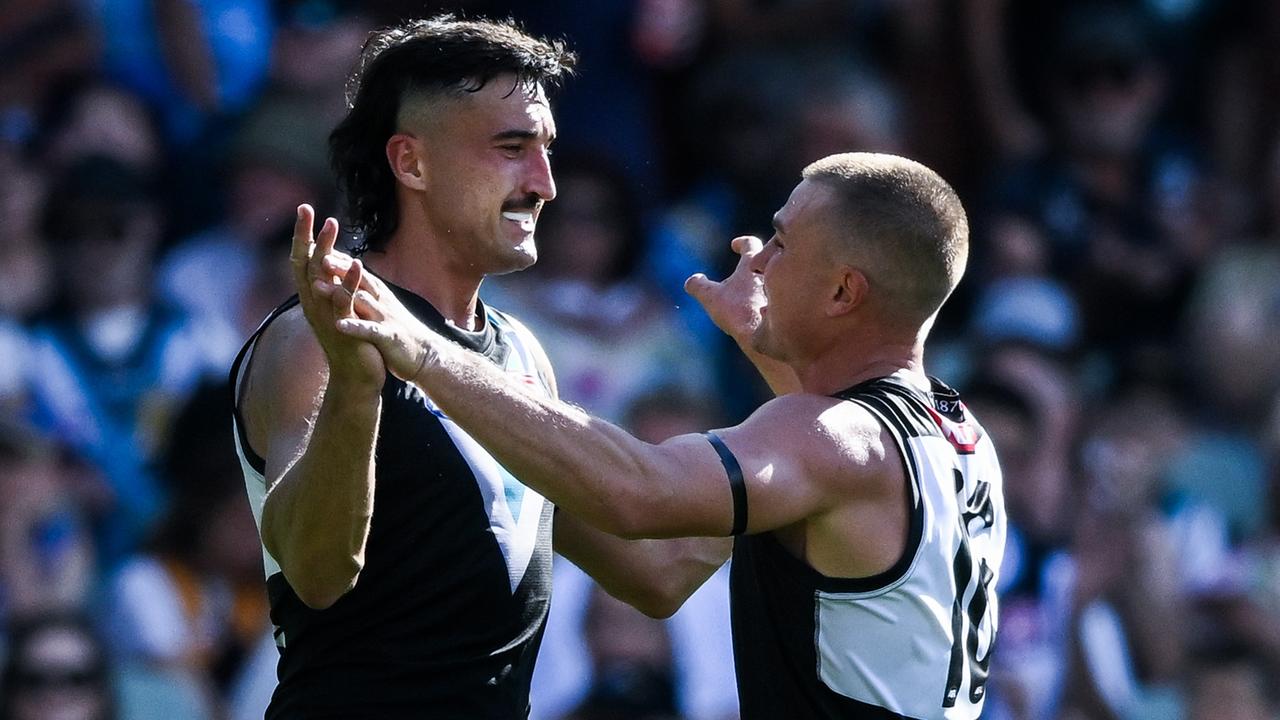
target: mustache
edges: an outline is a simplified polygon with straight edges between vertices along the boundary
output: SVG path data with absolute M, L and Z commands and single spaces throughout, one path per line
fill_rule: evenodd
M 535 211 L 539 209 L 543 203 L 542 199 L 536 194 L 531 193 L 523 197 L 505 201 L 500 209 L 504 212 L 525 211 Z

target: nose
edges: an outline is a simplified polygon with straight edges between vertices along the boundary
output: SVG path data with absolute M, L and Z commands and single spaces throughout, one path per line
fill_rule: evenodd
M 557 190 L 550 165 L 549 154 L 545 147 L 536 152 L 529 154 L 529 161 L 526 167 L 526 178 L 524 192 L 535 194 L 544 201 L 550 201 L 556 197 Z
M 775 252 L 775 246 L 773 242 L 767 242 L 762 249 L 751 258 L 748 264 L 748 269 L 757 274 L 763 273 L 770 259 Z

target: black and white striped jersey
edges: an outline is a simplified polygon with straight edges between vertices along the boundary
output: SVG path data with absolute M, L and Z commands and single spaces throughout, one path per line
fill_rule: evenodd
M 364 567 L 356 586 L 326 610 L 312 610 L 301 602 L 265 547 L 263 552 L 272 619 L 280 652 L 278 682 L 266 718 L 342 717 L 525 718 L 530 682 L 550 599 L 552 503 L 525 487 L 451 420 L 419 388 L 388 375 L 382 394 L 382 411 L 376 451 L 376 489 Z M 536 341 L 528 330 L 505 314 L 480 305 L 486 323 L 480 332 L 466 332 L 447 322 L 426 300 L 401 288 L 393 288 L 405 306 L 430 327 L 486 357 L 525 383 L 548 392 L 549 383 L 540 371 Z M 247 442 L 238 407 L 235 414 L 236 439 L 251 505 L 260 527 L 265 490 L 264 461 Z M 231 372 L 237 387 L 258 338 L 273 319 L 297 304 L 296 297 L 275 310 L 244 347 Z
M 952 389 L 933 379 L 930 392 L 915 388 L 900 374 L 862 383 L 836 395 L 871 411 L 896 440 L 910 486 L 911 518 L 907 549 L 894 567 L 874 577 L 854 579 L 825 577 L 784 548 L 771 533 L 739 537 L 735 544 L 731 579 L 734 642 L 743 720 L 786 718 L 895 718 L 967 720 L 979 717 L 998 615 L 995 587 L 1006 535 L 1001 473 L 990 441 Z

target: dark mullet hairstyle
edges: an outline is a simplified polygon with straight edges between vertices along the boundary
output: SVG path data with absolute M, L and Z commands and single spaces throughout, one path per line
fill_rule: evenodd
M 345 89 L 349 112 L 329 136 L 330 162 L 346 199 L 348 228 L 356 238 L 351 252 L 357 255 L 382 249 L 399 224 L 394 178 L 385 155 L 385 143 L 394 133 L 402 101 L 409 92 L 477 92 L 497 75 L 514 74 L 517 87 L 537 83 L 550 90 L 573 71 L 577 58 L 560 40 L 544 40 L 528 35 L 511 20 L 501 21 L 458 19 L 449 14 L 413 21 L 371 33 Z

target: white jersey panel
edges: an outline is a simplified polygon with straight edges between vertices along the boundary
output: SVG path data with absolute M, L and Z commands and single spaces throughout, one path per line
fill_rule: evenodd
M 1005 539 L 1005 515 L 992 509 L 1003 507 L 1000 472 L 991 443 L 974 424 L 963 426 L 959 432 L 974 431 L 968 444 L 956 440 L 946 418 L 935 417 L 947 435 L 906 436 L 891 419 L 867 405 L 891 431 L 899 445 L 923 514 L 921 539 L 909 569 L 895 584 L 867 593 L 816 592 L 816 638 L 820 678 L 833 692 L 913 718 L 977 718 L 985 698 L 986 667 L 999 613 L 994 590 Z
M 246 491 L 255 522 L 261 537 L 263 507 L 266 493 L 266 484 L 264 476 L 256 470 L 248 460 L 241 445 L 241 433 L 237 423 L 233 418 L 233 434 L 237 454 L 245 481 Z M 269 577 L 282 571 L 279 564 L 263 545 L 263 556 L 265 576 Z

